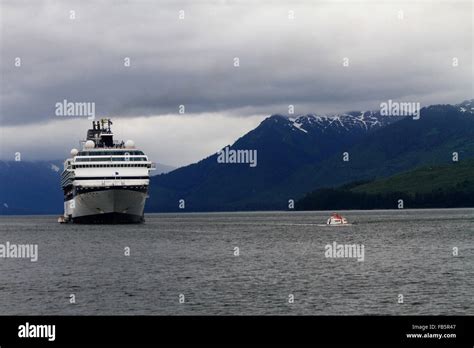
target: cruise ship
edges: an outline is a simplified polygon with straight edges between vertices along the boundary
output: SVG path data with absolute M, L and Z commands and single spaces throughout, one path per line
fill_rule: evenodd
M 132 139 L 125 142 L 114 141 L 111 127 L 112 123 L 110 119 L 105 118 L 98 121 L 92 121 L 92 129 L 87 130 L 87 138 L 81 142 L 82 150 L 72 149 L 70 158 L 66 159 L 61 178 L 61 184 L 64 194 L 64 215 L 59 218 L 58 222 L 89 223 L 140 223 L 144 221 L 144 207 L 148 192 L 150 171 L 156 167 L 143 152 L 136 148 Z

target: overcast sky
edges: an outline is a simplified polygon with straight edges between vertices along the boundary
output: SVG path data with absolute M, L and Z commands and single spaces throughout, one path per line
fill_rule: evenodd
M 380 102 L 388 100 L 415 101 L 425 105 L 437 103 L 457 103 L 473 97 L 472 24 L 472 1 L 291 1 L 114 1 L 1 1 L 1 110 L 1 159 L 13 159 L 14 152 L 20 151 L 24 159 L 63 159 L 85 134 L 90 122 L 82 117 L 59 117 L 55 115 L 55 104 L 65 99 L 74 102 L 95 102 L 97 117 L 108 116 L 113 118 L 118 139 L 132 139 L 149 154 L 153 161 L 178 166 L 195 162 L 229 144 L 258 125 L 263 118 L 274 113 L 287 114 L 289 104 L 294 104 L 296 113 L 329 113 L 356 110 L 378 109 Z M 180 104 L 185 105 L 185 115 L 177 113 Z M 21 66 L 15 66 L 16 57 L 21 58 Z M 126 67 L 123 60 L 128 57 L 131 65 Z M 241 66 L 233 66 L 236 56 Z M 350 65 L 342 65 L 346 57 Z M 454 57 L 459 66 L 453 66 Z

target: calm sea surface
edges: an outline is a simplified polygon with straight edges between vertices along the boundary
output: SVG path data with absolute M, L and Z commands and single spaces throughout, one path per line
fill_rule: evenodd
M 27 314 L 33 315 L 64 314 L 194 315 L 219 314 L 255 315 L 263 314 L 289 315 L 434 314 L 474 314 L 474 209 L 450 210 L 354 211 L 342 213 L 355 225 L 334 227 L 320 226 L 328 218 L 328 212 L 268 212 L 244 213 L 148 214 L 144 225 L 59 225 L 54 216 L 0 217 L 0 243 L 38 244 L 38 260 L 0 258 L 0 315 Z M 365 253 L 362 263 L 353 258 L 325 258 L 325 246 L 334 242 L 341 244 L 363 244 Z M 75 294 L 76 304 L 70 304 L 70 294 Z M 403 295 L 403 304 L 397 303 L 399 293 Z M 130 256 L 124 256 L 126 246 L 130 248 Z M 458 256 L 453 256 L 454 247 L 458 247 Z M 294 303 L 289 303 L 290 294 L 294 295 Z M 181 293 L 185 303 L 179 303 Z

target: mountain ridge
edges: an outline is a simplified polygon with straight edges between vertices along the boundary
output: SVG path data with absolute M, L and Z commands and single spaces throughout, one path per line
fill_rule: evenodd
M 467 158 L 474 158 L 474 100 L 467 100 L 455 105 L 444 104 L 432 105 L 421 109 L 421 120 L 414 120 L 410 117 L 381 116 L 377 111 L 355 111 L 333 115 L 306 114 L 288 117 L 283 115 L 272 115 L 263 120 L 258 126 L 228 146 L 232 149 L 254 149 L 258 151 L 258 166 L 251 169 L 248 164 L 218 164 L 216 152 L 195 163 L 150 178 L 150 196 L 146 208 L 146 212 L 169 212 L 180 211 L 178 203 L 181 199 L 186 202 L 184 211 L 265 210 L 287 210 L 289 200 L 298 200 L 308 193 L 322 187 L 335 187 L 359 180 L 382 178 L 428 164 L 436 165 L 449 162 L 454 151 L 458 153 L 461 161 Z M 0 181 L 7 184 L 0 188 L 0 214 L 10 214 L 61 213 L 63 201 L 59 183 L 59 174 L 62 168 L 62 161 L 25 162 L 10 162 L 0 161 Z M 343 161 L 343 153 L 349 154 L 349 161 Z M 38 180 L 30 180 L 33 172 Z
M 455 141 L 457 131 L 462 136 L 457 141 L 461 155 L 474 156 L 474 144 L 468 140 L 473 138 L 471 119 L 461 117 L 468 111 L 472 115 L 472 100 L 455 105 L 434 105 L 421 109 L 421 120 L 414 120 L 410 117 L 399 117 L 389 116 L 380 120 L 388 123 L 381 127 L 376 127 L 368 132 L 361 132 L 362 127 L 353 128 L 354 132 L 342 137 L 340 133 L 344 129 L 337 122 L 338 117 L 319 116 L 321 122 L 333 125 L 317 133 L 314 129 L 321 129 L 321 125 L 307 120 L 317 119 L 318 115 L 310 114 L 291 118 L 280 115 L 273 115 L 262 121 L 260 125 L 236 141 L 231 147 L 237 149 L 254 148 L 258 150 L 259 164 L 263 161 L 268 167 L 260 173 L 258 168 L 253 173 L 243 165 L 228 166 L 228 169 L 216 167 L 214 155 L 164 176 L 158 176 L 152 182 L 151 188 L 157 199 L 150 202 L 149 211 L 179 211 L 177 201 L 183 198 L 188 204 L 186 209 L 200 211 L 225 210 L 287 209 L 288 199 L 296 199 L 320 185 L 336 185 L 370 176 L 386 176 L 398 171 L 412 168 L 425 162 L 442 162 L 442 156 L 448 157 L 447 148 L 456 148 L 455 144 L 446 144 Z M 401 161 L 400 165 L 392 164 L 392 168 L 363 168 L 365 164 L 358 161 L 342 162 L 340 158 L 343 151 L 349 152 L 352 158 L 360 151 L 366 157 L 372 157 L 367 151 L 354 143 L 365 142 L 366 148 L 374 148 L 378 158 L 374 161 L 386 160 L 392 156 Z M 430 131 L 448 133 L 443 139 L 445 143 L 436 144 L 430 136 Z M 463 123 L 456 127 L 454 133 L 444 130 L 450 121 Z M 348 120 L 357 122 L 356 117 L 368 112 L 354 112 L 343 114 L 351 116 Z M 416 146 L 427 147 L 429 152 L 422 148 L 423 156 L 416 156 Z M 411 135 L 423 138 L 420 142 L 406 141 Z M 383 130 L 392 126 L 396 127 L 393 133 Z M 355 178 L 346 173 L 354 170 Z M 390 146 L 382 146 L 388 138 Z M 317 135 L 309 142 L 311 134 Z M 404 148 L 404 143 L 408 143 L 410 148 Z M 433 151 L 435 155 L 430 157 L 429 151 Z M 371 166 L 378 167 L 373 162 L 369 161 Z M 367 113 L 371 115 L 380 115 L 376 113 Z M 466 144 L 459 144 L 462 139 Z

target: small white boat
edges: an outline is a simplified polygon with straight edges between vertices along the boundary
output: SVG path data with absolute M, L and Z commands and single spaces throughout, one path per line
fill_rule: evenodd
M 327 221 L 326 225 L 344 225 L 348 224 L 348 223 L 347 219 L 340 215 L 341 214 L 333 213 Z
M 63 216 L 59 216 L 58 219 L 58 223 L 59 223 L 63 224 L 68 222 L 68 220 Z

